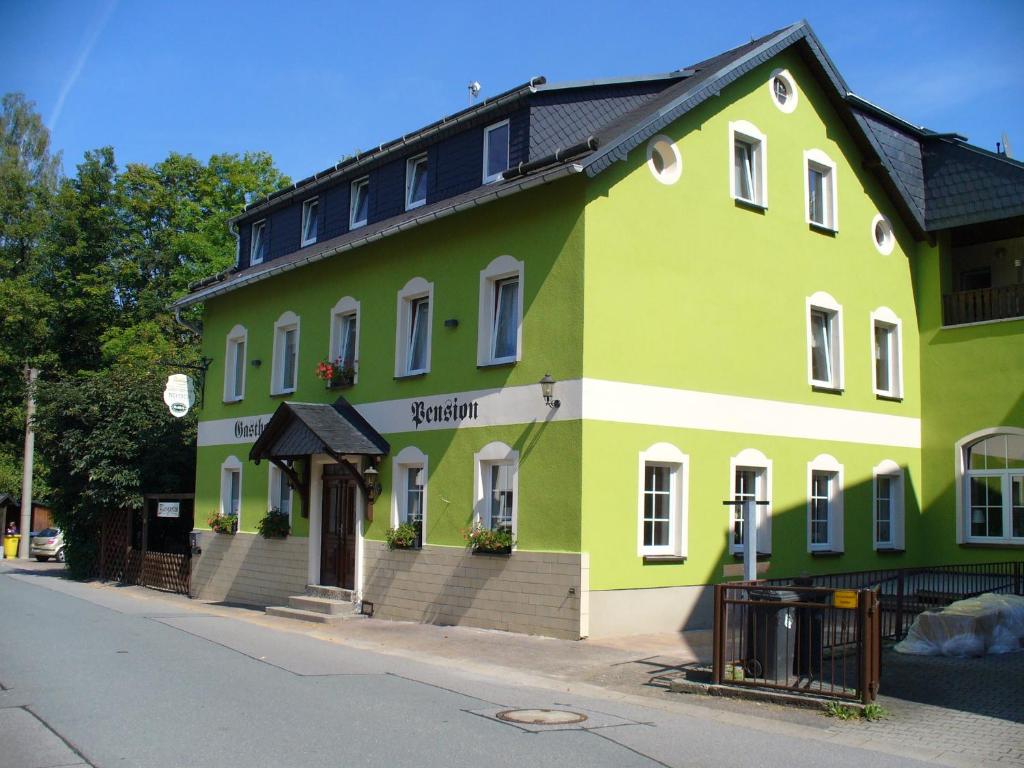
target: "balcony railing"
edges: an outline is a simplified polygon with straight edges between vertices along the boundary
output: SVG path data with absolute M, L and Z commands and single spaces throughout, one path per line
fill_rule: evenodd
M 948 326 L 1010 318 L 1024 317 L 1024 283 L 990 288 L 955 292 L 943 296 L 944 324 Z

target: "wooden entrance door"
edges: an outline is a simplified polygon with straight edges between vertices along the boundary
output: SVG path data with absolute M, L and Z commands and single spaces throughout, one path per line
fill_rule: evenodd
M 347 476 L 337 474 L 329 464 L 324 470 L 321 536 L 321 552 L 320 585 L 354 589 L 355 556 L 356 552 L 356 490 L 354 482 Z

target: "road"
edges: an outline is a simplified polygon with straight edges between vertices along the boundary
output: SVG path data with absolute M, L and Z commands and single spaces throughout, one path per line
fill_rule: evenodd
M 0 767 L 17 768 L 82 765 L 102 767 L 367 766 L 559 766 L 819 766 L 861 768 L 926 765 L 903 757 L 796 735 L 781 722 L 777 733 L 763 723 L 751 728 L 694 705 L 678 708 L 631 697 L 580 695 L 465 671 L 455 667 L 354 648 L 165 599 L 139 597 L 137 591 L 70 582 L 44 573 L 27 573 L 6 566 L 0 570 Z M 518 726 L 498 721 L 496 713 L 517 707 L 569 710 L 588 716 L 583 723 L 565 726 Z M 495 633 L 494 653 L 501 654 L 501 633 Z

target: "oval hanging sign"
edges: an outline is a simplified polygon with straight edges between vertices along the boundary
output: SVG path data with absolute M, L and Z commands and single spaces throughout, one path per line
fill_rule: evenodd
M 169 376 L 164 392 L 163 398 L 173 416 L 180 418 L 185 416 L 195 403 L 195 392 L 192 378 L 184 374 L 174 374 Z

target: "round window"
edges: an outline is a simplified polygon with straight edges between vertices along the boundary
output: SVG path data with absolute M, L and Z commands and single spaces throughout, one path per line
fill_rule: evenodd
M 664 184 L 673 184 L 679 179 L 682 169 L 681 155 L 671 139 L 663 135 L 657 135 L 648 142 L 647 152 L 648 166 L 651 172 L 658 181 Z
M 774 105 L 784 113 L 791 113 L 797 106 L 797 93 L 795 82 L 789 72 L 784 69 L 778 69 L 773 72 L 768 82 L 768 89 Z
M 877 214 L 872 221 L 871 231 L 874 244 L 876 248 L 881 254 L 886 255 L 891 254 L 895 244 L 895 239 L 891 223 L 886 217 L 881 214 Z

